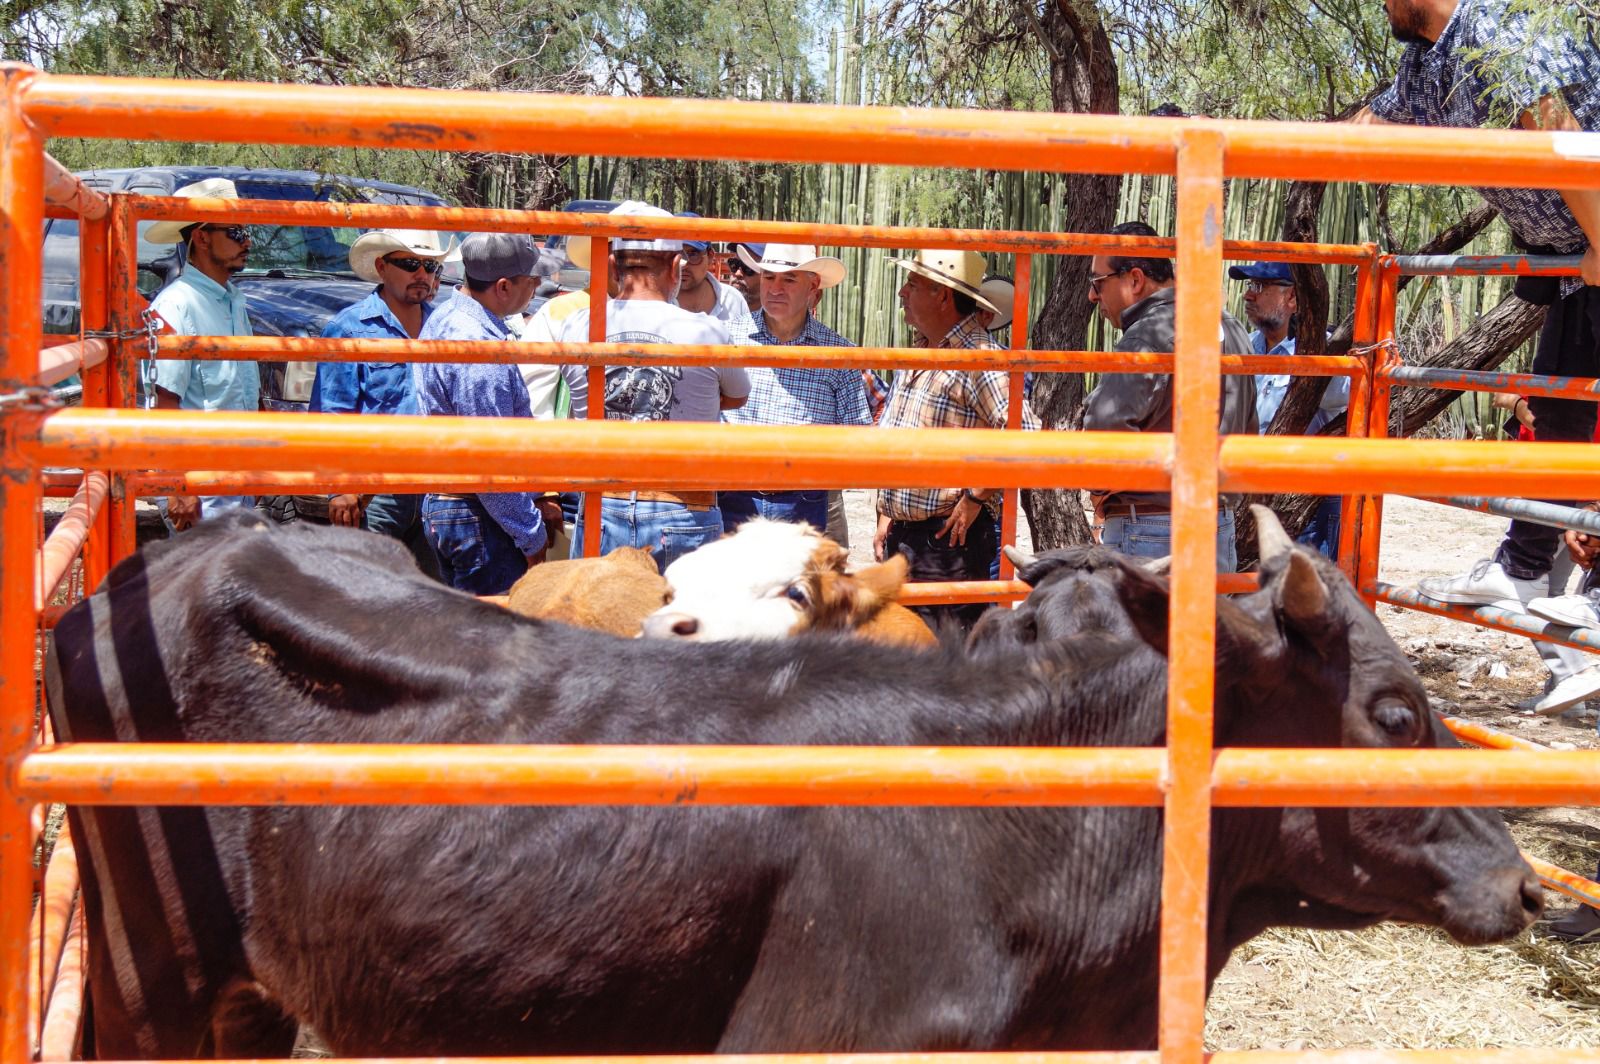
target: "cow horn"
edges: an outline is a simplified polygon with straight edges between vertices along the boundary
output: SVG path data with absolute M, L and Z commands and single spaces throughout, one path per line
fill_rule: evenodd
M 1002 547 L 1002 551 L 1007 559 L 1011 561 L 1014 567 L 1019 570 L 1032 565 L 1036 560 L 1036 556 L 1022 551 L 1014 546 L 1007 544 Z
M 1291 620 L 1304 623 L 1313 621 L 1323 616 L 1327 609 L 1328 597 L 1326 587 L 1312 560 L 1303 552 L 1295 551 L 1290 554 L 1289 563 L 1283 584 L 1281 598 L 1283 612 Z
M 1266 506 L 1252 504 L 1250 508 L 1256 523 L 1259 559 L 1263 563 L 1275 560 L 1292 551 L 1294 544 L 1274 512 Z
M 1155 575 L 1166 575 L 1170 573 L 1172 566 L 1172 556 L 1168 555 L 1159 558 L 1151 559 L 1143 562 L 1143 568 L 1148 572 Z

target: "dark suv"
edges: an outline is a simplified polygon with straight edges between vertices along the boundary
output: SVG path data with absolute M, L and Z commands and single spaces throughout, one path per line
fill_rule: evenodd
M 333 314 L 365 297 L 373 286 L 355 277 L 348 264 L 348 249 L 361 231 L 352 228 L 254 225 L 248 267 L 233 279 L 247 295 L 249 316 L 256 336 L 318 336 Z M 153 167 L 79 172 L 85 184 L 102 191 L 163 195 L 204 178 L 219 177 L 233 180 L 242 198 L 360 202 L 446 206 L 447 202 L 431 192 L 396 184 L 303 171 L 250 169 L 234 167 Z M 76 219 L 47 220 L 44 238 L 44 320 L 46 333 L 76 333 L 79 327 L 79 228 Z M 261 362 L 263 407 L 270 409 L 305 410 L 315 363 Z M 148 298 L 175 277 L 182 264 L 182 246 L 149 244 L 142 239 L 151 222 L 143 222 L 138 250 L 138 288 Z

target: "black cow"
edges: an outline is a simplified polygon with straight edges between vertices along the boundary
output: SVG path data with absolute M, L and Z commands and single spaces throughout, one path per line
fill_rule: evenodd
M 287 1054 L 297 1021 L 311 1025 L 340 1055 L 530 1054 L 1150 1047 L 1155 1044 L 1161 816 L 1155 808 L 982 809 L 626 807 L 74 809 L 89 924 L 94 1051 L 102 1057 Z M 47 668 L 54 725 L 63 741 L 145 740 L 347 742 L 1153 745 L 1164 739 L 1164 663 L 1103 635 L 977 653 L 904 651 L 840 638 L 709 644 L 624 640 L 525 619 L 429 582 L 397 543 L 350 530 L 270 525 L 249 516 L 212 520 L 117 566 L 104 588 L 61 618 Z M 1222 810 L 1215 815 L 1209 966 L 1214 975 L 1234 947 L 1271 924 L 1354 928 L 1387 918 L 1440 925 L 1470 944 L 1519 933 L 1539 910 L 1539 889 L 1493 812 L 1445 810 Z M 1240 605 L 1219 602 L 1218 738 L 1240 744 L 1433 746 L 1423 690 L 1347 584 L 1295 550 L 1270 563 L 1263 589 Z M 1113 565 L 1114 589 L 1136 629 L 1159 647 L 1165 639 L 1166 584 L 1132 564 Z

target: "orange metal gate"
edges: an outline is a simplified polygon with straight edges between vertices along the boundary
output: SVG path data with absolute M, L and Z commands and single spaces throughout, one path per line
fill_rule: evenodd
M 1382 493 L 1600 497 L 1600 468 L 1585 444 L 1512 447 L 1441 441 L 1217 437 L 1219 373 L 1281 370 L 1351 375 L 1354 435 L 1382 436 L 1389 380 L 1363 358 L 1296 359 L 1292 367 L 1218 352 L 1223 256 L 1345 263 L 1359 267 L 1357 345 L 1392 337 L 1394 278 L 1369 248 L 1222 244 L 1222 180 L 1231 176 L 1443 183 L 1470 164 L 1476 184 L 1600 188 L 1600 137 L 1494 132 L 590 98 L 525 98 L 488 94 L 59 77 L 6 65 L 0 117 L 0 252 L 5 341 L 0 357 L 0 758 L 0 1064 L 19 1064 L 33 1053 L 29 1005 L 32 809 L 36 804 L 489 803 L 733 803 L 737 804 L 1160 805 L 1165 812 L 1159 1053 L 959 1055 L 972 1061 L 1196 1062 L 1201 1060 L 1210 814 L 1214 806 L 1594 805 L 1600 790 L 1600 752 L 1213 749 L 1212 744 L 1216 494 L 1308 489 L 1356 496 L 1361 511 L 1344 538 L 1353 575 L 1374 578 Z M 478 469 L 495 468 L 501 483 L 603 485 L 626 467 L 629 483 L 747 487 L 979 481 L 1003 487 L 1171 488 L 1174 534 L 1168 742 L 1166 749 L 900 750 L 877 748 L 51 745 L 34 736 L 34 634 L 51 587 L 77 550 L 70 528 L 36 577 L 37 511 L 47 466 L 81 467 L 85 570 L 90 588 L 132 545 L 132 503 L 138 491 L 215 485 L 486 484 Z M 961 246 L 1017 253 L 1020 302 L 1031 254 L 1174 249 L 1180 272 L 1177 355 L 720 348 L 686 349 L 457 344 L 389 352 L 412 359 L 608 363 L 657 360 L 766 364 L 979 365 L 1021 369 L 1174 370 L 1176 421 L 1172 435 L 904 430 L 746 428 L 733 443 L 714 426 L 526 423 L 130 410 L 134 367 L 144 348 L 134 311 L 135 221 L 180 216 L 186 220 L 285 221 L 613 234 L 784 239 L 886 247 Z M 861 228 L 386 207 L 97 197 L 46 164 L 49 135 L 650 156 L 666 154 L 759 161 L 875 163 L 1069 171 L 1175 173 L 1179 204 L 1176 242 L 1091 236 Z M 55 202 L 83 219 L 83 323 L 109 334 L 40 361 L 40 233 L 47 182 Z M 373 358 L 383 343 L 186 337 L 159 340 L 162 355 Z M 1553 1051 L 1224 1054 L 1217 1060 L 1546 1060 Z M 36 390 L 42 371 L 110 357 L 86 376 L 84 410 L 48 411 Z M 604 256 L 594 256 L 592 340 L 604 339 Z M 994 598 L 994 585 L 945 592 Z M 1015 324 L 1025 347 L 1025 305 Z

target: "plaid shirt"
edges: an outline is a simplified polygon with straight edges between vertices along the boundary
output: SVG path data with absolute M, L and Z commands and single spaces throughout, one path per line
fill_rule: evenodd
M 896 372 L 879 428 L 1004 428 L 1008 420 L 1008 374 L 998 371 L 968 371 L 923 369 Z M 918 521 L 949 514 L 960 500 L 961 488 L 885 488 L 878 495 L 878 511 L 897 521 Z M 969 315 L 949 331 L 937 347 L 948 349 L 998 348 L 1002 347 Z M 1002 489 L 967 489 L 992 512 L 997 514 L 1003 495 Z M 1040 421 L 1024 405 L 1023 428 L 1037 430 Z
M 1411 43 L 1403 54 L 1394 84 L 1374 101 L 1370 108 L 1378 118 L 1397 123 L 1474 128 L 1490 123 L 1502 127 L 1516 123 L 1521 113 L 1536 108 L 1540 98 L 1560 94 L 1579 125 L 1588 132 L 1600 131 L 1600 47 L 1592 35 L 1550 34 L 1529 25 L 1529 12 L 1509 13 L 1507 0 L 1461 0 L 1435 44 Z M 1480 194 L 1503 215 L 1520 244 L 1547 248 L 1555 254 L 1576 254 L 1590 243 L 1558 192 L 1553 190 L 1479 188 Z M 1563 289 L 1574 289 L 1582 283 L 1572 278 Z
M 743 407 L 722 412 L 723 421 L 735 424 L 758 425 L 868 425 L 872 422 L 859 370 L 843 368 L 751 368 L 746 371 L 752 384 L 748 401 Z M 782 341 L 767 330 L 763 311 L 757 310 L 753 316 L 726 323 L 733 344 L 847 347 L 857 346 L 808 314 L 802 334 L 794 341 Z

